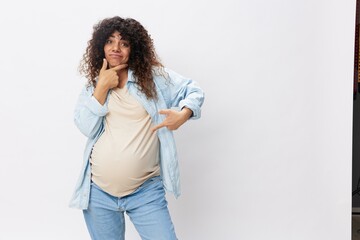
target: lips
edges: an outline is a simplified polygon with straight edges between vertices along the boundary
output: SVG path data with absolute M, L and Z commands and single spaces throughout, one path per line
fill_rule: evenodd
M 123 57 L 119 54 L 109 54 L 109 57 L 116 58 L 120 58 Z

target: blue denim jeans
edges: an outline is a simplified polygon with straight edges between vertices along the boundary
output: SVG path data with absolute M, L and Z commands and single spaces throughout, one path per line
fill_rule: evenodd
M 95 184 L 91 182 L 90 199 L 88 209 L 83 211 L 87 227 L 91 237 L 94 240 L 121 240 L 125 239 L 125 224 L 124 213 L 125 211 L 143 240 L 175 240 L 177 239 L 167 206 L 167 202 L 165 198 L 165 193 L 160 175 L 150 179 L 140 186 L 136 191 L 129 195 L 124 197 L 115 197 L 103 191 Z

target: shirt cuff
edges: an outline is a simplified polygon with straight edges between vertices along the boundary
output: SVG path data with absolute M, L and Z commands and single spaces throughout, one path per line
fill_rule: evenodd
M 87 103 L 86 102 L 86 107 L 92 112 L 96 115 L 101 116 L 105 116 L 107 114 L 108 110 L 108 109 L 106 105 L 107 104 L 101 105 L 94 96 L 91 96 L 91 97 Z

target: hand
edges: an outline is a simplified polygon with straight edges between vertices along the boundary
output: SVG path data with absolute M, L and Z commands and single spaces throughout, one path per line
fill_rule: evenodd
M 127 67 L 127 64 L 122 64 L 112 68 L 108 69 L 107 70 L 107 65 L 108 65 L 107 61 L 104 57 L 102 67 L 99 73 L 99 78 L 97 84 L 100 88 L 104 88 L 107 90 L 114 88 L 119 85 L 119 78 L 117 72 L 118 71 Z
M 159 113 L 160 114 L 165 114 L 166 116 L 165 120 L 163 122 L 152 128 L 152 131 L 156 131 L 158 129 L 163 127 L 167 127 L 170 130 L 176 130 L 189 119 L 192 114 L 192 111 L 189 109 L 185 107 L 180 112 L 178 111 L 173 110 L 169 109 L 160 110 Z
M 99 74 L 99 78 L 94 91 L 93 95 L 102 106 L 105 103 L 107 94 L 109 90 L 115 87 L 119 84 L 119 78 L 117 72 L 118 71 L 127 67 L 127 64 L 122 64 L 112 68 L 108 69 L 107 68 L 107 61 L 104 57 L 103 62 L 103 64 Z

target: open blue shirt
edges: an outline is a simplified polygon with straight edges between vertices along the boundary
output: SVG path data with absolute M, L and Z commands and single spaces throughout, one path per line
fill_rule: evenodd
M 128 79 L 126 86 L 130 94 L 138 100 L 149 114 L 154 125 L 159 124 L 164 121 L 165 116 L 158 113 L 159 110 L 172 108 L 181 109 L 185 106 L 193 111 L 191 119 L 198 119 L 201 114 L 201 109 L 204 99 L 204 93 L 197 85 L 195 81 L 188 79 L 169 69 L 165 68 L 154 68 L 153 78 L 155 83 L 158 98 L 149 100 L 143 93 L 138 90 L 132 71 L 128 69 Z M 84 135 L 88 138 L 83 157 L 83 166 L 72 197 L 69 206 L 73 208 L 87 209 L 89 201 L 91 177 L 90 161 L 89 160 L 93 146 L 104 131 L 104 121 L 105 117 L 108 112 L 108 98 L 103 106 L 92 96 L 94 89 L 92 86 L 87 87 L 85 86 L 82 91 L 77 102 L 74 113 L 75 124 Z M 164 187 L 168 191 L 173 193 L 177 198 L 180 194 L 180 185 L 178 160 L 173 132 L 164 127 L 157 130 L 158 137 L 160 142 L 160 166 Z

